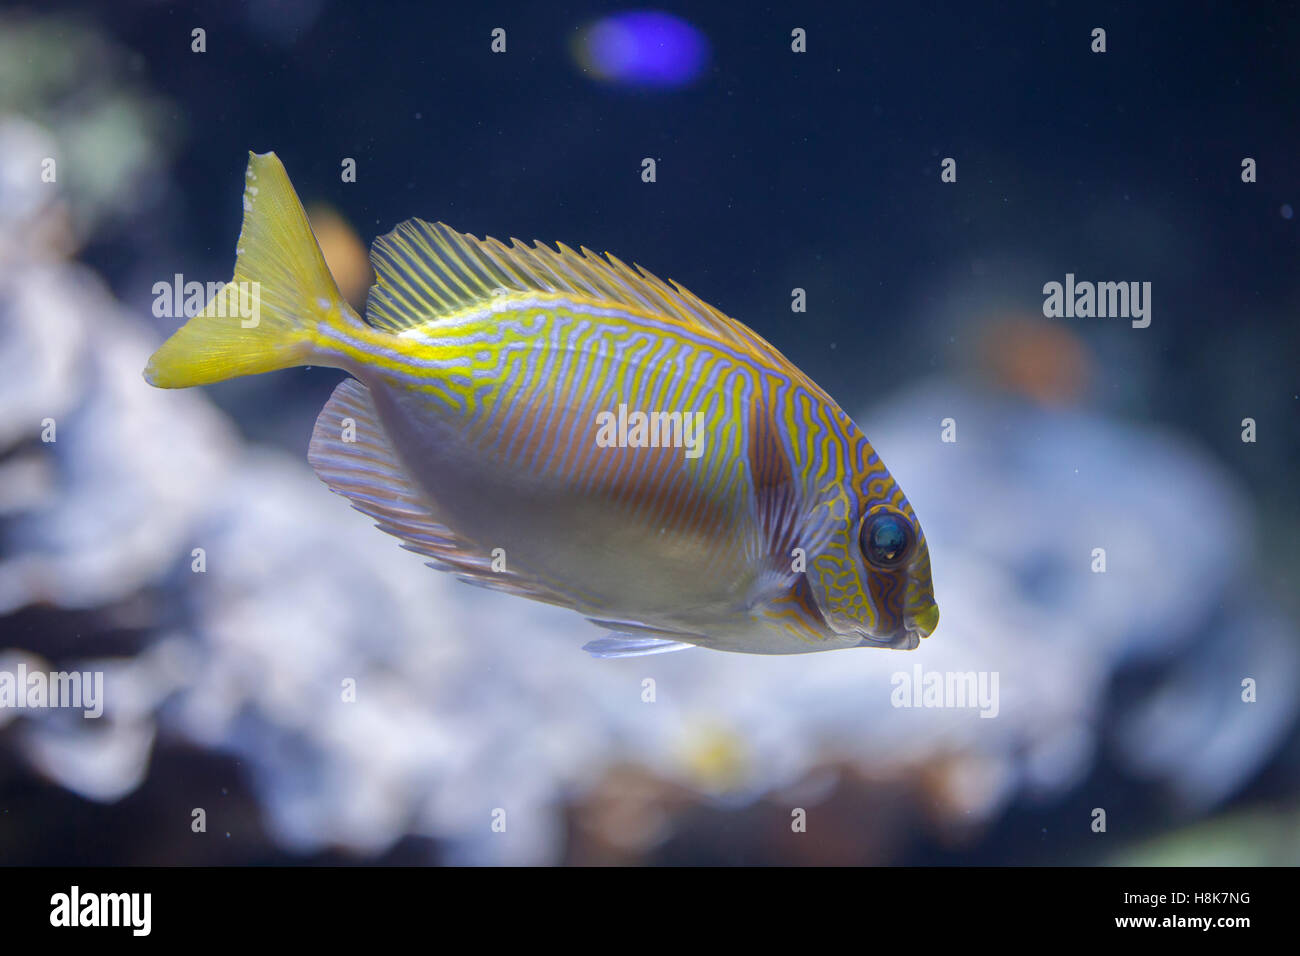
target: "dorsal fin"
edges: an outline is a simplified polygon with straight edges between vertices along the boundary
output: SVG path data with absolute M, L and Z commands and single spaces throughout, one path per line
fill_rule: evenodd
M 609 253 L 605 259 L 583 246 L 578 253 L 561 243 L 556 250 L 538 241 L 531 247 L 513 238 L 509 246 L 491 237 L 481 240 L 443 225 L 412 218 L 374 241 L 370 256 L 377 276 L 367 302 L 367 320 L 375 327 L 397 332 L 461 311 L 478 307 L 499 295 L 533 292 L 556 293 L 675 319 L 693 329 L 711 334 L 729 345 L 777 362 L 783 369 L 789 362 L 758 334 L 698 298 L 676 282 L 666 283 L 639 266 L 630 267 Z

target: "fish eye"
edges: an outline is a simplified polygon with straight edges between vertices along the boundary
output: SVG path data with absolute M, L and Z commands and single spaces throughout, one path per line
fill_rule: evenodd
M 863 522 L 860 534 L 860 547 L 867 561 L 875 567 L 887 570 L 897 569 L 910 557 L 915 537 L 910 521 L 900 513 L 890 510 L 880 510 L 867 515 Z

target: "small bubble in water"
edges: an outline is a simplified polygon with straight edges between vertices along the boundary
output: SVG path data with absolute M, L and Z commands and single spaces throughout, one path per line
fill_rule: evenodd
M 1281 216 L 1286 220 L 1291 220 L 1294 214 L 1292 206 L 1289 204 L 1283 204 L 1280 209 Z

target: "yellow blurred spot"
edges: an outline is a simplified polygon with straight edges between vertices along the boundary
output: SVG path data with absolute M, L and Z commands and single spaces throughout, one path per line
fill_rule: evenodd
M 726 729 L 714 726 L 702 728 L 683 748 L 683 761 L 699 788 L 716 793 L 737 789 L 745 783 L 750 775 L 750 765 L 744 744 L 740 737 Z

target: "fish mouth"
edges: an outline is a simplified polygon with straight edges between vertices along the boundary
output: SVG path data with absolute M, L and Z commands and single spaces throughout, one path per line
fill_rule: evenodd
M 918 634 L 921 639 L 933 634 L 939 622 L 939 611 L 937 604 L 931 603 L 924 610 L 917 614 L 905 616 L 905 630 Z
M 912 650 L 918 647 L 921 640 L 931 635 L 937 626 L 939 615 L 937 605 L 931 605 L 918 614 L 905 617 L 904 626 L 890 634 L 880 635 L 863 634 L 860 646 L 881 647 L 903 650 Z
M 864 635 L 858 647 L 873 647 L 906 650 L 913 650 L 918 646 L 923 635 L 913 629 L 901 628 L 891 634 L 885 635 Z

